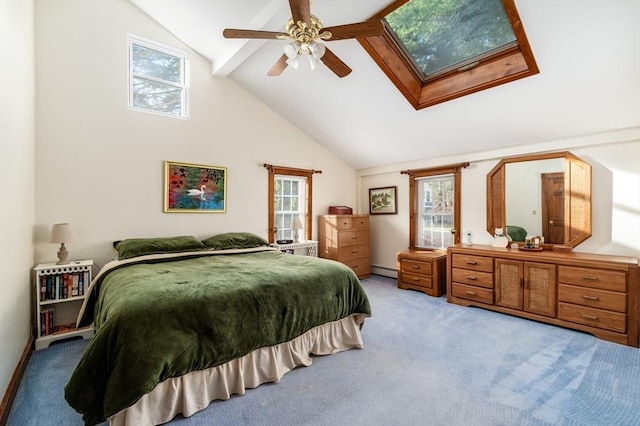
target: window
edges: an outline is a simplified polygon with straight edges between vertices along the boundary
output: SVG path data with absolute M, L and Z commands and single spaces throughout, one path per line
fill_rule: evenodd
M 299 231 L 300 239 L 310 240 L 312 235 L 312 229 L 311 225 L 313 174 L 323 172 L 316 170 L 310 170 L 276 166 L 268 164 L 263 165 L 269 172 L 268 189 L 269 197 L 269 216 L 268 220 L 269 226 L 269 243 L 282 239 L 293 239 L 294 233 L 292 227 L 293 219 L 298 216 L 301 220 L 303 229 Z
M 401 172 L 410 176 L 409 184 L 411 209 L 410 214 L 410 249 L 445 249 L 449 246 L 460 242 L 460 215 L 461 169 L 468 166 L 468 162 L 459 164 L 429 169 L 409 170 Z
M 178 117 L 186 117 L 186 53 L 137 37 L 129 36 L 129 107 L 134 109 L 141 110 Z
M 414 107 L 419 109 L 532 75 L 539 72 L 513 0 L 396 0 L 391 5 L 372 17 L 372 19 L 384 19 L 385 31 L 383 35 L 359 40 L 362 45 Z
M 275 190 L 274 199 L 274 221 L 276 230 L 275 235 L 275 240 L 286 239 L 294 239 L 294 232 L 292 226 L 293 220 L 296 216 L 302 220 L 305 216 L 306 196 L 305 192 L 306 184 L 306 178 L 302 177 L 282 175 L 274 175 Z M 301 235 L 305 235 L 304 229 L 299 231 Z
M 418 212 L 415 240 L 416 247 L 444 249 L 453 244 L 454 236 L 449 230 L 454 229 L 454 176 L 450 174 L 420 178 L 416 178 L 416 195 L 419 199 L 418 204 L 423 206 L 422 210 Z

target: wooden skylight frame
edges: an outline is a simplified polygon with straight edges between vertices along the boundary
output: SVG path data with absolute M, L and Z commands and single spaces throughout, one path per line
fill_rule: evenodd
M 517 41 L 506 48 L 479 59 L 477 65 L 465 66 L 443 73 L 435 77 L 423 80 L 422 72 L 416 69 L 413 61 L 407 57 L 404 49 L 400 47 L 396 36 L 385 21 L 385 32 L 379 36 L 357 39 L 383 71 L 412 105 L 417 110 L 540 73 L 513 0 L 501 0 Z M 397 0 L 370 18 L 374 20 L 381 19 L 410 0 Z

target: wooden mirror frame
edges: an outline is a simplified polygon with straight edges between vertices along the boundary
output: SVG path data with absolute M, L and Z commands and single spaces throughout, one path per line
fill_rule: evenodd
M 591 216 L 592 212 L 591 199 L 591 166 L 568 151 L 560 152 L 508 157 L 502 159 L 487 175 L 487 231 L 493 236 L 495 228 L 506 228 L 506 211 L 505 198 L 506 164 L 513 163 L 539 160 L 564 158 L 565 198 L 564 202 L 565 214 L 564 239 L 564 245 L 573 248 L 591 236 Z M 556 244 L 543 244 L 544 249 L 552 249 Z

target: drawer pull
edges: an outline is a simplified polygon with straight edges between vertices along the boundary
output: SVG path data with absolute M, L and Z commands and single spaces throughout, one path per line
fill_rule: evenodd
M 416 265 L 411 265 L 411 268 L 414 269 L 420 269 L 420 267 Z
M 586 281 L 599 281 L 599 278 L 596 276 L 583 276 L 582 279 Z
M 477 277 L 475 276 L 468 276 L 467 279 L 473 281 L 477 280 Z
M 475 265 L 478 263 L 475 261 L 467 261 L 466 263 L 469 265 Z
M 354 240 L 358 239 L 357 235 L 356 237 L 353 237 L 350 239 Z
M 476 292 L 467 290 L 466 293 L 467 295 L 472 296 L 476 296 L 477 294 Z
M 357 249 L 356 251 L 353 251 L 350 253 L 354 254 L 358 253 Z
M 594 321 L 599 321 L 599 317 L 595 316 L 593 316 L 582 314 L 582 317 L 587 320 Z
M 582 298 L 586 300 L 593 301 L 598 301 L 600 300 L 599 297 L 589 296 L 587 295 L 583 295 Z
M 419 282 L 420 280 L 420 278 L 417 278 L 413 277 L 412 280 L 416 282 Z

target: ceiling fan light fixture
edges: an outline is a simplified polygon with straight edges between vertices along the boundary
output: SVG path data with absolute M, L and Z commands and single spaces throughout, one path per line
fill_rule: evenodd
M 320 61 L 319 59 L 312 55 L 308 55 L 309 60 L 310 64 L 310 68 L 312 71 L 315 70 L 318 65 L 319 65 Z
M 300 44 L 297 42 L 291 42 L 293 43 L 286 44 L 284 47 L 284 52 L 289 59 L 293 59 L 297 57 L 300 53 Z
M 299 61 L 297 57 L 293 57 L 295 58 L 290 58 L 286 60 L 286 64 L 296 70 L 299 68 Z
M 285 68 L 289 65 L 296 69 L 298 68 L 298 58 L 302 55 L 303 51 L 308 55 L 312 69 L 316 68 L 320 61 L 339 77 L 344 77 L 352 71 L 347 65 L 322 43 L 316 43 L 316 41 L 329 41 L 378 36 L 384 34 L 384 25 L 382 19 L 366 21 L 329 27 L 325 29 L 319 19 L 310 13 L 311 0 L 289 0 L 289 7 L 291 11 L 291 17 L 286 24 L 286 32 L 278 32 L 261 30 L 223 29 L 223 36 L 227 38 L 269 39 L 290 40 L 294 41 L 283 48 L 285 52 L 266 74 L 272 76 L 280 75 Z
M 311 54 L 314 58 L 319 59 L 323 57 L 326 52 L 326 47 L 324 44 L 320 43 L 312 42 L 309 47 L 309 50 Z

